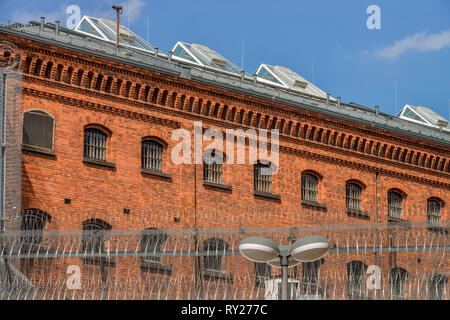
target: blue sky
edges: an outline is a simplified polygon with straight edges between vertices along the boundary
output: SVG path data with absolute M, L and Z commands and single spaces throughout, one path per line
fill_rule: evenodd
M 396 86 L 397 90 L 397 111 L 405 104 L 428 106 L 448 119 L 450 115 L 450 0 L 385 0 L 347 0 L 343 1 L 323 0 L 312 1 L 264 0 L 195 0 L 189 1 L 99 0 L 95 1 L 79 0 L 42 0 L 38 1 L 12 0 L 1 0 L 0 5 L 1 17 L 14 21 L 24 22 L 44 16 L 50 21 L 60 20 L 64 26 L 68 17 L 65 12 L 68 5 L 79 5 L 82 15 L 114 17 L 113 4 L 124 5 L 123 23 L 152 44 L 165 52 L 169 51 L 177 41 L 194 42 L 204 44 L 220 53 L 240 67 L 242 59 L 242 39 L 244 39 L 244 69 L 251 75 L 261 63 L 287 66 L 335 97 L 340 96 L 344 102 L 354 102 L 371 107 L 379 105 L 382 111 L 392 114 L 396 113 Z M 378 5 L 381 12 L 381 29 L 369 30 L 365 24 L 370 15 L 365 11 L 369 5 Z

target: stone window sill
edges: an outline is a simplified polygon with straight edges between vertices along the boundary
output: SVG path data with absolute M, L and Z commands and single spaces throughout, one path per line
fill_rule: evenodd
M 232 190 L 232 189 L 231 185 L 227 185 L 204 180 L 203 183 L 203 185 L 211 187 L 218 188 L 226 190 Z
M 269 192 L 257 191 L 255 189 L 254 193 L 254 197 L 255 196 L 263 197 L 271 199 L 280 200 L 281 198 L 281 196 L 277 194 L 274 194 Z
M 171 275 L 172 273 L 172 266 L 168 265 L 164 265 L 161 263 L 156 261 L 142 260 L 141 261 L 140 266 L 141 270 L 145 271 L 154 272 L 158 273 Z
M 427 227 L 429 231 L 440 234 L 443 234 L 448 235 L 448 229 L 444 227 L 429 225 Z
M 350 216 L 352 216 L 357 218 L 368 219 L 366 220 L 370 219 L 370 216 L 368 212 L 365 212 L 361 210 L 357 209 L 351 209 L 347 208 L 346 211 L 346 213 Z
M 22 145 L 22 150 L 27 151 L 44 154 L 47 155 L 54 156 L 56 155 L 55 151 L 51 149 L 43 148 L 35 146 L 27 145 Z
M 407 220 L 399 219 L 401 218 L 388 217 L 388 224 L 397 226 L 401 227 L 405 227 L 410 228 L 411 226 L 411 222 Z
M 114 260 L 115 259 L 103 257 L 83 257 L 82 259 L 84 264 L 100 265 L 108 267 L 115 267 L 116 264 Z
M 326 210 L 327 208 L 328 207 L 324 204 L 319 203 L 315 201 L 303 200 L 302 199 L 301 203 L 303 206 L 307 206 L 317 208 L 322 210 Z
M 93 159 L 85 157 L 83 159 L 84 164 L 85 163 L 92 164 L 96 165 L 103 166 L 111 168 L 115 168 L 115 163 L 108 162 L 104 160 Z
M 169 174 L 165 173 L 161 171 L 159 171 L 148 169 L 141 168 L 141 173 L 143 174 L 155 176 L 160 177 L 167 179 L 172 179 L 172 176 Z
M 231 274 L 223 273 L 221 271 L 217 270 L 203 270 L 202 272 L 202 276 L 210 278 L 217 280 L 221 280 L 229 282 L 233 282 L 233 278 Z

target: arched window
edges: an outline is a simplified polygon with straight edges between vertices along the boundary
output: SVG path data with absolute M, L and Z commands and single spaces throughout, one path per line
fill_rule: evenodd
M 221 184 L 223 181 L 223 158 L 218 155 L 215 154 L 215 150 L 214 150 L 210 152 L 212 158 L 210 159 L 206 159 L 203 164 L 204 168 L 204 181 L 206 181 Z M 210 155 L 209 154 L 209 153 L 205 152 L 204 156 Z M 209 163 L 207 162 L 212 162 L 213 163 Z
M 303 270 L 302 277 L 302 286 L 304 295 L 316 295 L 320 294 L 319 289 L 319 269 L 322 263 L 323 263 L 323 259 L 322 259 L 311 262 L 302 262 L 302 269 Z
M 441 200 L 434 198 L 429 198 L 427 202 L 427 220 L 429 225 L 433 227 L 440 227 L 441 214 L 441 210 L 444 206 L 444 204 Z
M 398 268 L 395 268 L 391 269 L 389 276 L 390 276 L 391 298 L 393 300 L 402 300 L 406 298 L 405 295 L 405 283 L 407 279 L 408 275 L 408 273 L 405 269 L 397 267 Z
M 255 262 L 255 286 L 260 286 L 264 285 L 264 281 L 271 278 L 272 276 L 272 269 L 270 265 L 266 263 L 259 263 Z
M 22 230 L 21 239 L 22 247 L 21 251 L 28 251 L 35 252 L 42 248 L 43 244 L 44 236 L 44 229 L 46 222 L 51 220 L 51 217 L 46 213 L 38 209 L 29 209 L 22 211 L 21 230 Z
M 204 269 L 207 271 L 221 272 L 223 268 L 222 264 L 223 260 L 224 251 L 228 249 L 228 244 L 224 240 L 216 238 L 210 238 L 205 240 L 203 244 L 206 252 L 206 256 L 204 258 Z
M 402 214 L 402 209 L 403 195 L 399 192 L 395 190 L 392 190 L 388 192 L 388 216 L 390 219 L 397 220 L 401 220 Z
M 150 228 L 143 231 L 141 242 L 141 250 L 145 252 L 145 256 L 143 257 L 143 261 L 148 262 L 161 263 L 161 256 L 159 253 L 164 249 L 167 242 L 168 234 L 164 231 L 152 228 Z
M 353 182 L 348 182 L 346 185 L 346 205 L 348 210 L 353 210 L 360 211 L 361 209 L 361 203 L 362 187 L 359 185 Z
M 439 274 L 435 274 L 431 277 L 430 282 L 429 300 L 440 300 L 445 299 L 443 295 L 448 281 L 448 279 L 446 276 Z
M 159 143 L 155 141 L 151 140 L 143 140 L 141 148 L 142 148 L 142 162 L 141 164 L 143 169 L 146 169 L 156 171 L 162 171 L 162 152 L 163 146 Z
M 49 114 L 43 111 L 39 110 L 30 110 L 24 112 L 23 119 L 23 136 L 22 141 L 23 145 L 28 146 L 36 147 L 46 149 L 53 150 L 54 124 L 54 118 Z
M 88 262 L 93 262 L 106 261 L 105 257 L 95 256 L 95 254 L 100 254 L 104 253 L 108 246 L 105 244 L 106 236 L 106 232 L 112 229 L 110 225 L 103 221 L 98 219 L 91 219 L 83 222 L 83 234 L 82 243 L 83 251 L 85 255 L 84 259 Z
M 96 128 L 85 128 L 84 133 L 84 157 L 87 158 L 106 161 L 106 148 L 107 134 L 100 130 Z
M 365 298 L 365 293 L 364 289 L 365 277 L 367 266 L 361 261 L 353 261 L 347 264 L 348 291 L 347 294 L 349 299 L 353 299 L 360 300 Z
M 302 195 L 302 200 L 316 202 L 318 202 L 318 184 L 319 178 L 315 175 L 311 173 L 302 173 L 301 187 Z
M 264 192 L 270 193 L 272 188 L 271 175 L 272 174 L 268 174 L 270 167 L 268 164 L 264 164 L 259 161 L 254 165 L 254 185 L 255 191 Z

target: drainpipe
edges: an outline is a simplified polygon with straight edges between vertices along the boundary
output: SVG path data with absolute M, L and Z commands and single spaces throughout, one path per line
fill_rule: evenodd
M 376 217 L 375 216 L 376 222 L 376 226 L 377 232 L 376 232 L 377 254 L 377 266 L 379 266 L 379 251 L 378 253 L 379 245 L 379 231 L 378 212 L 378 179 L 379 173 L 380 172 L 376 171 L 375 176 L 376 198 L 375 199 Z

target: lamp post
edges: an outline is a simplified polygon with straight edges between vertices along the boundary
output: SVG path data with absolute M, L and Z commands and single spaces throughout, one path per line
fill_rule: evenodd
M 293 267 L 302 262 L 309 262 L 317 260 L 323 257 L 328 251 L 330 246 L 328 240 L 320 236 L 310 236 L 302 238 L 296 241 L 291 245 L 282 245 L 278 246 L 273 240 L 262 237 L 253 236 L 242 240 L 239 246 L 239 250 L 242 255 L 249 260 L 261 263 L 267 263 L 271 266 L 281 268 L 282 276 L 281 300 L 287 300 L 288 294 L 288 268 Z

